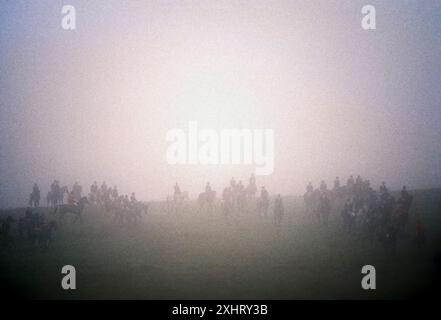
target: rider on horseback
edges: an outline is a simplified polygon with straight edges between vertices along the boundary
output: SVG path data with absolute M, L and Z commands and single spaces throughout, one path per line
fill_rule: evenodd
M 233 176 L 230 181 L 230 184 L 231 192 L 235 192 L 236 188 L 236 182 Z
M 130 198 L 130 203 L 133 204 L 137 202 L 136 197 L 134 192 L 132 192 Z
M 389 197 L 389 192 L 386 186 L 384 181 L 383 181 L 379 189 L 380 191 L 380 198 L 384 201 L 388 199 Z
M 30 198 L 30 202 L 31 206 L 37 207 L 39 206 L 40 198 L 40 190 L 37 184 L 35 183 L 33 187 L 33 189 Z
M 410 204 L 412 201 L 412 197 L 407 190 L 406 186 L 403 186 L 402 190 L 401 191 L 401 196 L 400 203 L 401 201 L 406 208 L 409 206 L 410 208 Z
M 90 188 L 90 193 L 92 194 L 96 194 L 98 191 L 98 186 L 97 181 L 94 181 Z
M 256 180 L 254 175 L 253 173 L 249 179 L 249 185 L 251 186 L 255 186 L 256 184 Z
M 280 226 L 284 215 L 284 207 L 282 199 L 280 194 L 278 194 L 274 202 L 274 222 L 276 226 Z
M 180 188 L 177 182 L 176 181 L 174 188 L 174 193 L 175 195 L 179 195 L 181 193 Z
M 75 182 L 72 188 L 73 194 L 74 192 L 75 200 L 78 201 L 81 199 L 82 190 L 82 187 L 77 183 L 79 182 Z
M 111 193 L 113 200 L 117 200 L 118 198 L 118 192 L 117 187 L 115 184 Z
M 259 202 L 259 214 L 262 216 L 267 217 L 269 204 L 269 194 L 264 185 L 261 189 L 260 197 Z
M 206 194 L 211 194 L 212 190 L 209 182 L 207 182 L 205 189 Z
M 69 206 L 76 206 L 77 204 L 76 196 L 74 191 L 72 190 L 73 191 L 69 192 L 67 200 Z

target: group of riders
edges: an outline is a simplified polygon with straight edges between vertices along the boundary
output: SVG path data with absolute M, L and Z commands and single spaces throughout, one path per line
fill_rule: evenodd
M 107 186 L 105 182 L 99 187 L 96 181 L 90 186 L 90 192 L 88 195 L 87 200 L 92 204 L 100 206 L 106 206 L 117 203 L 125 210 L 137 202 L 136 197 L 133 191 L 130 196 L 126 195 L 119 195 L 116 184 L 113 188 Z M 47 207 L 55 207 L 59 205 L 77 206 L 83 197 L 82 194 L 82 186 L 76 182 L 73 185 L 70 192 L 67 186 L 61 187 L 58 180 L 55 180 L 50 186 L 50 190 L 47 196 Z M 40 203 L 40 190 L 37 184 L 34 184 L 32 191 L 29 198 L 29 207 L 39 207 Z
M 74 214 L 74 221 L 82 220 L 82 212 L 86 205 L 94 205 L 105 210 L 105 212 L 111 214 L 116 222 L 121 223 L 135 223 L 141 218 L 143 213 L 147 213 L 148 206 L 136 199 L 135 193 L 132 192 L 130 196 L 119 194 L 116 186 L 112 187 L 108 187 L 104 181 L 99 188 L 96 181 L 90 186 L 90 192 L 87 197 L 82 194 L 82 186 L 75 181 L 70 191 L 66 186 L 61 187 L 58 180 L 54 180 L 50 187 L 47 198 L 47 207 L 54 208 L 53 213 L 58 214 L 59 220 L 63 220 L 67 213 Z M 40 210 L 34 210 L 40 206 L 40 190 L 38 185 L 34 183 L 29 199 L 29 206 L 26 210 L 25 215 L 16 220 L 12 215 L 5 218 L 0 217 L 0 242 L 9 243 L 11 239 L 9 237 L 12 224 L 17 221 L 17 230 L 18 238 L 26 239 L 35 244 L 36 243 L 46 246 L 50 243 L 52 236 L 52 232 L 57 228 L 57 221 L 48 217 Z
M 314 189 L 312 183 L 307 184 L 304 200 L 307 214 L 315 215 L 319 223 L 328 224 L 330 213 L 340 213 L 343 229 L 349 234 L 354 234 L 372 242 L 379 241 L 387 250 L 394 251 L 399 237 L 405 237 L 409 235 L 409 213 L 413 199 L 405 185 L 396 199 L 390 192 L 383 181 L 377 193 L 371 186 L 369 180 L 364 180 L 360 176 L 354 177 L 350 176 L 345 185 L 341 185 L 339 177 L 335 178 L 333 188 L 329 189 L 323 180 L 318 188 Z M 419 248 L 425 243 L 424 229 L 421 220 L 417 216 L 415 239 Z
M 90 204 L 103 208 L 106 213 L 110 213 L 119 224 L 130 223 L 135 223 L 142 218 L 142 214 L 146 214 L 148 210 L 148 204 L 137 200 L 134 192 L 131 193 L 130 197 L 126 194 L 119 194 L 116 184 L 113 188 L 107 186 L 104 181 L 99 188 L 96 180 L 90 187 L 90 191 L 88 200 Z
M 220 203 L 222 213 L 227 217 L 234 213 L 245 212 L 252 212 L 257 211 L 258 216 L 268 217 L 270 204 L 270 197 L 265 185 L 261 187 L 259 196 L 255 176 L 251 175 L 246 186 L 241 179 L 238 181 L 232 176 L 228 186 L 223 189 L 220 200 L 216 199 L 216 191 L 212 189 L 210 182 L 206 182 L 205 190 L 198 195 L 197 203 L 200 210 L 206 212 L 213 212 Z M 182 192 L 177 182 L 174 187 L 173 202 L 171 202 L 169 197 L 167 198 L 168 212 L 172 210 L 176 212 L 182 208 L 186 200 L 189 200 L 188 192 Z M 284 214 L 284 207 L 281 195 L 279 194 L 274 201 L 274 220 L 275 224 L 280 225 Z
M 331 215 L 337 215 L 337 219 L 340 218 L 342 229 L 349 234 L 356 235 L 373 242 L 378 241 L 383 244 L 385 248 L 391 251 L 395 250 L 398 238 L 409 235 L 409 213 L 413 200 L 405 185 L 396 199 L 389 191 L 384 181 L 377 192 L 372 188 L 369 180 L 362 179 L 360 175 L 355 178 L 351 175 L 343 185 L 338 177 L 335 178 L 332 189 L 328 187 L 325 181 L 321 181 L 319 188 L 314 188 L 311 181 L 307 184 L 305 193 L 303 197 L 305 206 L 305 214 L 324 226 L 328 225 Z M 259 196 L 254 174 L 249 179 L 246 187 L 242 181 L 236 182 L 233 176 L 228 186 L 224 188 L 220 199 L 216 201 L 216 193 L 208 181 L 204 191 L 198 195 L 198 206 L 205 211 L 213 210 L 219 203 L 223 213 L 227 216 L 235 212 L 251 211 L 257 213 L 258 216 L 267 217 L 270 206 L 270 196 L 265 187 L 261 187 Z M 274 199 L 272 205 L 272 214 L 275 225 L 281 226 L 285 211 L 282 198 L 279 193 Z M 174 187 L 173 206 L 175 211 L 180 208 L 184 199 L 188 199 L 188 193 L 182 192 L 177 182 Z M 416 242 L 419 248 L 425 243 L 424 227 L 421 221 L 417 216 L 416 225 Z
M 390 192 L 383 181 L 378 192 L 371 187 L 370 181 L 357 177 L 350 176 L 343 186 L 337 176 L 334 181 L 333 188 L 329 189 L 323 180 L 318 188 L 314 188 L 311 182 L 306 186 L 306 191 L 304 195 L 305 212 L 307 216 L 315 217 L 320 224 L 327 225 L 332 214 L 340 214 L 343 230 L 349 234 L 355 234 L 372 241 L 379 240 L 390 250 L 394 250 L 399 236 L 406 234 L 409 218 L 409 212 L 413 198 L 404 185 L 397 199 Z M 85 204 L 89 204 L 99 207 L 112 214 L 116 221 L 121 223 L 138 221 L 142 213 L 147 213 L 148 205 L 137 200 L 134 192 L 130 196 L 119 194 L 116 186 L 108 187 L 104 181 L 99 187 L 96 181 L 90 186 L 90 191 L 87 197 L 82 196 L 82 187 L 76 181 L 70 190 L 65 186 L 61 187 L 56 179 L 50 186 L 47 198 L 47 206 L 55 208 L 54 212 L 58 212 L 61 217 L 70 212 L 80 219 Z M 265 186 L 261 187 L 259 195 L 254 175 L 251 175 L 246 186 L 241 180 L 237 182 L 233 176 L 230 181 L 228 186 L 224 188 L 219 201 L 209 182 L 205 185 L 205 190 L 198 195 L 197 202 L 200 210 L 207 211 L 213 210 L 220 204 L 221 210 L 225 216 L 240 212 L 253 212 L 262 217 L 268 217 L 270 205 L 270 196 Z M 25 234 L 36 242 L 40 236 L 45 242 L 57 224 L 46 222 L 42 213 L 32 212 L 31 207 L 38 207 L 40 203 L 40 191 L 38 185 L 34 184 L 29 200 L 29 206 L 24 217 L 20 218 L 18 228 L 20 235 Z M 189 198 L 188 193 L 181 191 L 177 182 L 174 187 L 173 201 L 167 197 L 167 208 L 178 212 Z M 272 216 L 276 225 L 281 226 L 285 211 L 282 198 L 279 193 L 272 202 Z M 9 234 L 10 225 L 15 221 L 11 216 L 0 222 L 0 234 Z M 424 230 L 421 221 L 417 219 L 417 242 L 420 247 L 424 242 Z
M 46 197 L 46 202 L 48 207 L 55 207 L 59 205 L 65 204 L 65 199 L 67 194 L 67 203 L 71 205 L 75 205 L 81 198 L 82 191 L 82 187 L 76 181 L 74 184 L 70 193 L 67 186 L 61 187 L 58 180 L 54 180 L 50 186 L 50 190 Z M 40 190 L 37 184 L 35 183 L 32 189 L 29 199 L 29 207 L 39 207 L 40 205 L 41 195 Z

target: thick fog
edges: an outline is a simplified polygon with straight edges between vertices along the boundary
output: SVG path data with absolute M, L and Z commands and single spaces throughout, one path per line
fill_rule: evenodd
M 187 130 L 189 121 L 196 121 L 200 127 L 217 130 L 227 128 L 274 129 L 274 172 L 270 175 L 256 177 L 258 186 L 265 185 L 270 193 L 301 194 L 308 180 L 318 185 L 323 178 L 330 186 L 336 175 L 344 182 L 349 174 L 365 176 L 376 188 L 383 180 L 393 189 L 405 184 L 411 189 L 441 186 L 441 1 L 370 1 L 376 8 L 377 30 L 361 29 L 363 1 L 67 1 L 76 8 L 76 30 L 68 31 L 61 27 L 61 8 L 66 3 L 58 1 L 0 1 L 0 202 L 2 207 L 25 205 L 34 182 L 38 183 L 44 196 L 54 178 L 69 187 L 77 180 L 86 191 L 94 180 L 117 186 L 122 194 L 134 191 L 140 200 L 166 199 L 176 182 L 194 198 L 208 180 L 219 193 L 232 176 L 245 182 L 255 169 L 254 165 L 170 165 L 166 160 L 168 131 L 175 128 Z

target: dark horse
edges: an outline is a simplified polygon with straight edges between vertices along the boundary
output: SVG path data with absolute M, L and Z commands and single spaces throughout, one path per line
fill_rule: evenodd
M 200 210 L 203 210 L 204 208 L 208 208 L 210 211 L 214 209 L 214 205 L 216 197 L 216 191 L 212 190 L 214 191 L 206 191 L 199 194 L 197 201 L 199 205 Z
M 82 220 L 82 213 L 86 204 L 90 204 L 87 198 L 88 197 L 82 197 L 79 201 L 77 205 L 74 205 L 64 204 L 56 206 L 55 209 L 54 213 L 55 213 L 59 212 L 60 216 L 61 217 L 58 218 L 63 219 L 65 214 L 67 213 L 71 213 L 75 215 L 76 216 L 75 220 L 76 222 L 79 218 L 81 222 Z

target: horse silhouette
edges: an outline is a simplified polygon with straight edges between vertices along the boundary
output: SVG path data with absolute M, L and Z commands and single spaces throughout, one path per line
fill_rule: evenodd
M 214 208 L 214 204 L 216 197 L 216 191 L 206 191 L 199 194 L 197 201 L 199 205 L 200 210 L 202 210 L 205 208 L 211 210 Z
M 74 205 L 64 204 L 56 206 L 55 209 L 54 213 L 58 212 L 60 216 L 59 217 L 60 219 L 64 219 L 65 214 L 70 213 L 74 214 L 75 216 L 75 221 L 79 220 L 82 221 L 82 213 L 86 204 L 90 204 L 90 203 L 87 198 L 88 197 L 82 197 L 79 201 L 77 205 Z

